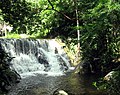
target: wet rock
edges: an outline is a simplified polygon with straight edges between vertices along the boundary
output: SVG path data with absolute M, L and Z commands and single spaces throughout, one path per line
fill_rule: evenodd
M 59 61 L 60 69 L 64 71 L 67 71 L 68 69 L 68 67 L 64 60 L 63 60 L 61 56 L 57 55 L 58 61 Z
M 47 67 L 46 65 L 44 71 L 48 72 L 51 68 L 49 65 Z
M 58 50 L 55 46 L 55 54 L 58 54 Z
M 0 90 L 2 90 L 4 92 L 8 92 L 11 88 L 13 84 L 20 82 L 21 77 L 20 76 L 14 69 L 13 71 L 10 67 L 11 65 L 10 61 L 11 62 L 14 57 L 11 57 L 8 55 L 9 54 L 5 52 L 4 49 L 3 50 L 0 44 Z
M 112 79 L 113 75 L 116 71 L 112 71 L 108 73 L 104 78 L 104 80 L 109 81 Z
M 63 90 L 58 90 L 54 91 L 53 95 L 68 95 L 68 93 Z
M 45 69 L 43 70 L 47 72 L 51 69 L 49 63 L 46 59 L 44 54 L 40 52 L 37 52 L 35 55 L 39 63 L 44 65 Z

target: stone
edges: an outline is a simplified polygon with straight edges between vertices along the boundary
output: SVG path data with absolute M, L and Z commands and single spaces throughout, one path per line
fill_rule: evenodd
M 113 78 L 112 77 L 115 72 L 116 71 L 113 71 L 109 72 L 106 76 L 105 74 L 104 80 L 109 81 L 111 81 L 109 80 Z
M 20 37 L 23 38 L 28 38 L 30 36 L 26 34 L 20 34 Z
M 58 90 L 54 91 L 53 95 L 68 95 L 68 93 L 63 90 Z
M 58 54 L 58 50 L 55 46 L 55 54 Z

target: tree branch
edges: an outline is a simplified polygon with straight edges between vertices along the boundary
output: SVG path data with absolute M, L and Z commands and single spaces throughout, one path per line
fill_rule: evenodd
M 54 11 L 54 7 L 53 4 L 49 1 L 51 0 L 48 0 L 48 2 L 51 6 Z
M 48 0 L 48 3 L 51 5 L 52 9 L 53 10 L 59 13 L 60 14 L 61 14 L 66 18 L 73 21 L 74 20 L 62 12 L 59 11 L 55 9 L 53 5 L 50 0 Z

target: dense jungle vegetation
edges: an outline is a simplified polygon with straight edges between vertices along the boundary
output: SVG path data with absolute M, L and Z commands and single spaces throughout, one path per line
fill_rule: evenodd
M 4 22 L 12 26 L 13 30 L 12 31 L 8 33 L 8 37 L 20 37 L 19 34 L 25 34 L 29 35 L 30 38 L 55 38 L 57 37 L 62 39 L 68 46 L 71 50 L 73 52 L 75 52 L 74 47 L 78 43 L 80 43 L 80 50 L 81 60 L 87 60 L 92 66 L 92 72 L 98 74 L 102 73 L 104 75 L 110 72 L 111 71 L 115 71 L 111 80 L 107 82 L 103 80 L 98 84 L 93 84 L 100 89 L 104 89 L 108 91 L 109 95 L 119 95 L 120 93 L 119 86 L 120 88 L 120 23 L 119 25 L 120 19 L 120 0 L 0 0 L 0 18 L 1 28 Z M 100 60 L 95 61 L 95 58 L 97 58 Z

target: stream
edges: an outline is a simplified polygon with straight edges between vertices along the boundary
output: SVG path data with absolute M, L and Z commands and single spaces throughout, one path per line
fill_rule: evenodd
M 98 79 L 94 76 L 81 76 L 77 74 L 69 73 L 65 74 L 67 75 L 57 76 L 50 76 L 41 74 L 37 74 L 34 76 L 29 76 L 25 78 L 22 79 L 21 82 L 14 86 L 13 87 L 9 93 L 6 95 L 53 95 L 54 91 L 59 90 L 63 90 L 67 92 L 68 94 L 69 95 L 106 95 L 103 92 L 97 91 L 95 87 L 92 84 L 92 82 L 97 80 Z

